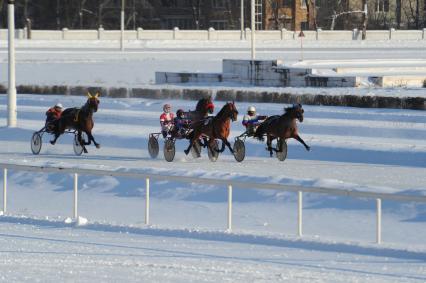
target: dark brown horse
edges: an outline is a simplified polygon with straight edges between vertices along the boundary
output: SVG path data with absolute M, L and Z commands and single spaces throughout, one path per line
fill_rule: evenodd
M 214 110 L 214 105 L 212 99 L 212 97 L 208 97 L 206 98 L 202 98 L 197 102 L 196 109 L 192 111 L 185 112 L 185 117 L 187 117 L 191 122 L 191 124 L 197 122 L 202 119 L 207 118 L 208 114 L 212 114 Z
M 282 139 L 294 138 L 305 146 L 306 150 L 310 151 L 310 148 L 303 140 L 300 136 L 299 137 L 296 119 L 303 123 L 303 118 L 304 111 L 301 104 L 297 104 L 292 107 L 285 108 L 285 112 L 282 116 L 278 115 L 268 117 L 256 130 L 255 137 L 263 142 L 265 133 L 267 137 L 267 145 L 271 158 L 273 154 L 272 151 L 282 151 L 282 149 L 273 149 L 271 144 L 273 140 L 277 138 Z
M 99 98 L 98 100 L 99 93 L 96 93 L 96 95 L 91 95 L 89 92 L 87 95 L 88 97 L 87 102 L 80 108 L 69 108 L 65 109 L 62 113 L 58 123 L 58 128 L 55 132 L 54 140 L 50 141 L 53 146 L 60 135 L 61 135 L 67 130 L 76 130 L 77 132 L 78 139 L 85 153 L 88 153 L 84 145 L 90 145 L 93 140 L 94 145 L 95 143 L 96 148 L 100 148 L 100 144 L 97 143 L 91 133 L 94 125 L 93 117 L 93 113 L 97 112 L 99 103 Z M 86 133 L 88 138 L 88 142 L 84 141 L 82 137 L 82 132 Z
M 204 136 L 209 138 L 208 143 L 210 149 L 215 148 L 215 140 L 219 138 L 222 142 L 222 148 L 217 152 L 223 152 L 226 145 L 233 154 L 233 150 L 230 144 L 227 139 L 230 133 L 231 120 L 236 122 L 237 118 L 238 112 L 235 106 L 234 102 L 227 102 L 222 108 L 217 115 L 213 117 L 207 123 L 204 119 L 192 124 L 193 134 L 191 137 L 190 143 L 188 147 L 185 151 L 187 155 L 195 142 L 198 142 L 200 137 Z

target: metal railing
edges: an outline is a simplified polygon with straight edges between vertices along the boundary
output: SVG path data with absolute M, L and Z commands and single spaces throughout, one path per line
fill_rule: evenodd
M 381 244 L 381 232 L 382 200 L 386 200 L 406 202 L 413 202 L 426 203 L 426 196 L 368 192 L 364 191 L 331 188 L 319 187 L 306 187 L 298 185 L 290 185 L 271 183 L 243 182 L 245 181 L 194 177 L 138 172 L 126 172 L 106 170 L 74 168 L 37 166 L 23 165 L 0 163 L 0 168 L 3 168 L 3 212 L 7 213 L 7 177 L 8 169 L 19 171 L 46 172 L 47 173 L 66 173 L 74 175 L 74 202 L 73 217 L 78 219 L 78 175 L 85 175 L 106 176 L 145 179 L 146 183 L 145 224 L 149 225 L 150 199 L 150 179 L 155 179 L 188 183 L 199 183 L 213 185 L 222 185 L 228 189 L 228 196 L 227 230 L 232 231 L 232 193 L 233 187 L 244 188 L 268 189 L 295 192 L 298 194 L 298 220 L 297 235 L 301 237 L 303 234 L 303 219 L 302 215 L 303 211 L 303 193 L 317 193 L 338 196 L 345 196 L 349 197 L 375 199 L 376 201 L 376 243 Z

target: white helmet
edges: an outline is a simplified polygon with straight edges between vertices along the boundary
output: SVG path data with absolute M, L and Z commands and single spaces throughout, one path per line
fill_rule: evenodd
M 56 106 L 54 107 L 58 108 L 63 109 L 63 105 L 60 103 L 58 103 L 54 105 Z
M 256 108 L 253 106 L 249 106 L 247 110 L 247 112 L 251 112 L 255 113 L 256 112 Z

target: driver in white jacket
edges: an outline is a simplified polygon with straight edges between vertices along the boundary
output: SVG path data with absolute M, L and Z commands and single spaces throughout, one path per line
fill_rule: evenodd
M 263 116 L 259 115 L 256 114 L 256 108 L 253 106 L 249 106 L 247 110 L 247 114 L 244 115 L 242 123 L 246 128 L 246 132 L 248 135 L 252 135 L 255 133 L 256 129 L 261 122 L 267 118 L 267 116 Z

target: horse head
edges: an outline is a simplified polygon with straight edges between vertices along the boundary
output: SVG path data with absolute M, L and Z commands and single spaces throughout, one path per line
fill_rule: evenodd
M 294 119 L 298 119 L 301 122 L 303 122 L 304 116 L 303 117 L 304 112 L 304 109 L 303 109 L 301 104 L 293 104 L 293 106 L 284 109 L 286 115 L 290 115 L 290 117 Z
M 301 104 L 296 104 L 292 106 L 294 107 L 293 108 L 295 112 L 296 118 L 301 122 L 303 122 L 304 116 L 304 109 L 303 109 Z
M 86 104 L 90 110 L 94 111 L 92 112 L 97 112 L 99 103 L 100 103 L 99 98 L 98 98 L 100 94 L 101 93 L 97 92 L 95 93 L 97 94 L 93 95 L 89 92 L 87 93 L 88 99 L 86 103 Z
M 233 122 L 237 120 L 238 113 L 238 109 L 237 111 L 234 101 L 230 102 L 229 102 L 225 105 L 227 106 L 229 110 L 228 110 L 230 114 L 229 114 L 231 119 Z

